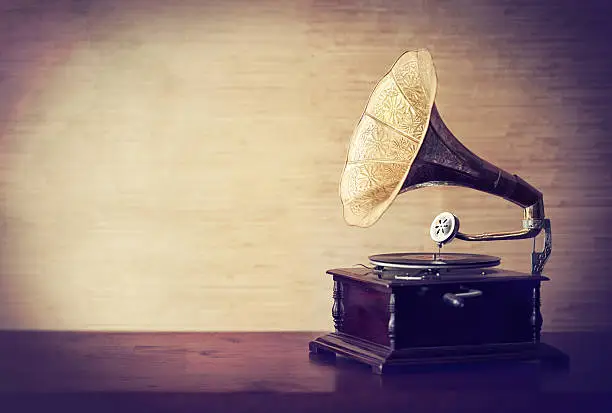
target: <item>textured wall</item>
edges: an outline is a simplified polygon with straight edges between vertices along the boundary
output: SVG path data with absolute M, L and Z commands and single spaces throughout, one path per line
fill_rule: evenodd
M 429 47 L 438 71 L 437 105 L 449 128 L 474 152 L 542 189 L 553 226 L 554 250 L 546 272 L 552 279 L 543 292 L 545 330 L 589 329 L 612 325 L 612 283 L 606 270 L 612 244 L 608 232 L 612 144 L 609 139 L 612 71 L 604 26 L 612 8 L 592 2 L 473 1 L 172 1 L 0 1 L 0 102 L 1 172 L 0 328 L 170 330 L 290 330 L 330 328 L 331 282 L 323 273 L 328 268 L 366 263 L 369 253 L 432 250 L 427 226 L 440 210 L 450 210 L 460 216 L 465 232 L 512 229 L 520 225 L 521 212 L 512 205 L 467 189 L 425 189 L 402 195 L 375 226 L 361 230 L 344 225 L 337 189 L 349 138 L 375 83 L 404 50 Z M 528 270 L 531 241 L 468 245 L 457 240 L 447 249 L 501 255 L 504 267 Z

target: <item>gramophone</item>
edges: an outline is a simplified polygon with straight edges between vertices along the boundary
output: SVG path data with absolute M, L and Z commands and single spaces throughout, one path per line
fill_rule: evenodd
M 444 123 L 435 105 L 437 78 L 431 55 L 426 49 L 405 52 L 376 85 L 352 135 L 340 185 L 344 219 L 350 226 L 369 227 L 377 221 L 398 195 L 431 186 L 463 186 L 506 199 L 524 209 L 522 228 L 514 231 L 471 235 L 461 232 L 459 219 L 449 211 L 439 214 L 430 225 L 430 235 L 436 247 L 433 253 L 389 253 L 369 256 L 370 266 L 334 269 L 327 272 L 334 280 L 332 315 L 336 331 L 317 338 L 309 343 L 310 353 L 347 357 L 370 365 L 375 373 L 382 373 L 405 365 L 496 360 L 548 360 L 563 357 L 563 353 L 540 341 L 542 322 L 540 307 L 541 283 L 550 279 L 541 274 L 552 249 L 550 220 L 546 218 L 542 193 L 518 176 L 507 172 L 472 153 L 454 136 Z M 486 255 L 441 252 L 442 246 L 456 239 L 469 242 L 525 239 L 534 238 L 534 249 L 531 256 L 531 273 L 523 273 L 499 268 L 500 258 Z M 544 237 L 543 251 L 536 251 L 535 239 L 542 232 Z

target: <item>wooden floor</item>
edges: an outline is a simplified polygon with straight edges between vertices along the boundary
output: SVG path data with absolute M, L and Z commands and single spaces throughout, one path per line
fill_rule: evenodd
M 612 412 L 612 363 L 606 359 L 612 344 L 612 334 L 595 333 L 549 334 L 544 339 L 570 355 L 570 367 L 550 370 L 533 363 L 490 364 L 439 368 L 424 368 L 390 376 L 374 376 L 369 368 L 343 359 L 328 361 L 309 356 L 307 343 L 319 333 L 90 333 L 60 332 L 1 332 L 0 337 L 0 412 L 37 411 L 207 411 L 292 411 L 370 411 L 385 408 L 431 412 L 446 411 L 450 412 L 477 411 L 498 412 L 553 411 Z

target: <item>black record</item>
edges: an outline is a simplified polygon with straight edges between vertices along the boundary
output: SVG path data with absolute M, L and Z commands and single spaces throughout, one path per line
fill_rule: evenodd
M 485 268 L 499 265 L 501 261 L 499 257 L 486 255 L 474 254 L 448 253 L 435 254 L 433 253 L 390 253 L 386 254 L 373 255 L 369 257 L 370 262 L 375 265 L 380 267 L 401 268 L 428 269 L 452 269 Z

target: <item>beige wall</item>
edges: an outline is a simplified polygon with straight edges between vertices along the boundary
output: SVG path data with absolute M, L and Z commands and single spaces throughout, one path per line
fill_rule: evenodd
M 367 262 L 369 253 L 432 250 L 427 226 L 440 210 L 454 210 L 466 231 L 508 229 L 520 225 L 520 210 L 504 202 L 466 189 L 427 189 L 403 195 L 374 227 L 361 230 L 344 225 L 337 188 L 350 134 L 375 83 L 403 51 L 419 47 L 431 48 L 439 79 L 438 107 L 448 126 L 470 149 L 506 170 L 518 174 L 543 191 L 554 232 L 554 253 L 546 270 L 553 280 L 543 292 L 545 330 L 595 328 L 612 322 L 605 310 L 612 283 L 602 276 L 583 284 L 581 277 L 603 271 L 607 247 L 591 235 L 609 211 L 608 181 L 595 179 L 609 173 L 609 145 L 598 128 L 603 92 L 584 84 L 583 66 L 575 58 L 585 50 L 573 46 L 576 29 L 556 14 L 544 25 L 542 8 L 512 5 L 484 6 L 485 2 L 436 2 L 364 1 L 358 3 L 246 1 L 114 1 L 98 2 L 5 2 L 0 17 L 0 80 L 1 185 L 0 328 L 126 330 L 285 330 L 330 329 L 331 281 L 324 275 L 325 269 Z M 527 271 L 531 241 L 468 245 L 456 241 L 448 249 L 501 255 L 505 267 Z

